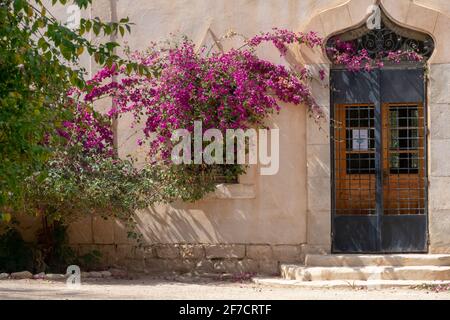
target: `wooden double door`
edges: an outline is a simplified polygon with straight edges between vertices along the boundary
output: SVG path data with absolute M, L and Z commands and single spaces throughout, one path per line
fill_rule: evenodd
M 423 68 L 406 68 L 379 69 L 368 72 L 352 72 L 344 70 L 333 70 L 331 78 L 332 122 L 332 204 L 332 244 L 334 252 L 361 253 L 384 252 L 388 253 L 427 252 L 427 188 L 426 133 L 425 83 Z

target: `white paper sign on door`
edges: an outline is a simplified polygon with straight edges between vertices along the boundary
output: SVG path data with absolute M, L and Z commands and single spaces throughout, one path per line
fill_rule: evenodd
M 353 129 L 352 132 L 352 149 L 355 150 L 360 151 L 364 151 L 369 149 L 369 138 L 368 129 Z

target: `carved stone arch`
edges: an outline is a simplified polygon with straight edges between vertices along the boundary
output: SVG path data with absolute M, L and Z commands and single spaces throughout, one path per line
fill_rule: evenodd
M 355 28 L 364 24 L 369 15 L 367 12 L 368 7 L 372 5 L 377 4 L 381 7 L 387 18 L 401 27 L 419 32 L 426 33 L 434 40 L 435 45 L 435 49 L 433 54 L 429 60 L 429 63 L 437 63 L 450 62 L 450 34 L 448 31 L 450 27 L 450 18 L 444 13 L 436 9 L 423 6 L 411 0 L 349 0 L 349 1 L 321 12 L 312 17 L 308 23 L 302 25 L 299 29 L 303 31 L 316 31 L 322 38 L 327 39 L 336 34 L 341 33 Z M 302 59 L 305 64 L 323 63 L 331 64 L 324 51 L 314 50 L 302 46 L 299 49 Z

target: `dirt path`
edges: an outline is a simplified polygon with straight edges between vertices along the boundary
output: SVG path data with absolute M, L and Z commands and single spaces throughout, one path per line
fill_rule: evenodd
M 168 280 L 146 278 L 137 280 L 102 280 L 83 282 L 81 289 L 69 289 L 64 282 L 53 282 L 42 280 L 0 280 L 0 299 L 160 299 L 164 300 L 177 299 L 296 299 L 428 299 L 450 299 L 450 292 L 433 292 L 425 290 L 411 289 L 390 289 L 372 290 L 340 289 L 319 289 L 267 287 L 250 283 L 241 284 L 237 283 L 204 281 L 199 283 L 185 282 L 179 282 Z

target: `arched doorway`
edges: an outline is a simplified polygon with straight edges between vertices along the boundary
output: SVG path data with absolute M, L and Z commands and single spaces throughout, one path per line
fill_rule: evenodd
M 425 61 L 417 62 L 410 61 L 393 63 L 385 61 L 384 66 L 362 71 L 350 71 L 345 67 L 334 65 L 330 74 L 331 122 L 332 196 L 332 252 L 367 253 L 382 252 L 391 253 L 428 252 L 427 167 L 427 141 L 426 88 L 425 65 L 434 48 L 433 40 L 429 35 L 398 26 L 382 12 L 380 28 L 368 29 L 366 24 L 352 30 L 331 37 L 326 45 L 333 48 L 338 41 L 350 44 L 355 51 L 366 50 L 371 58 L 381 58 L 389 52 L 413 51 L 421 55 Z

